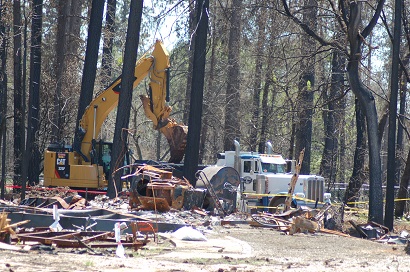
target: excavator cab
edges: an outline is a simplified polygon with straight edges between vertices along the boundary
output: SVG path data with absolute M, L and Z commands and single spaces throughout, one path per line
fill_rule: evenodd
M 96 162 L 98 165 L 103 167 L 103 171 L 107 180 L 112 173 L 110 168 L 111 166 L 111 155 L 113 143 L 100 140 L 100 141 L 96 142 L 94 146 L 94 150 L 95 154 Z M 128 165 L 130 164 L 129 153 L 127 152 L 124 159 L 124 165 Z M 124 171 L 123 175 L 125 175 L 129 174 L 129 169 L 124 167 Z
M 108 179 L 110 174 L 111 174 L 110 168 L 111 162 L 111 157 L 112 145 L 114 145 L 110 142 L 105 142 L 101 140 L 101 141 L 96 142 L 95 147 L 95 155 L 96 163 L 101 166 L 103 167 L 103 171 L 105 175 L 106 179 Z

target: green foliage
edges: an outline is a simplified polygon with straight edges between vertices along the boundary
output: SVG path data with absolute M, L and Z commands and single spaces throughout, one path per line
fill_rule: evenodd
M 311 81 L 309 79 L 306 83 L 306 87 L 308 91 L 312 91 Z

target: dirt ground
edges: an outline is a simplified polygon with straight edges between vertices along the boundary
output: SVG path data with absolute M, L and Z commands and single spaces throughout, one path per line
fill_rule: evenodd
M 96 250 L 102 255 L 97 255 L 85 249 L 52 249 L 46 248 L 24 252 L 18 252 L 6 250 L 0 250 L 0 271 L 151 271 L 175 272 L 180 271 L 242 271 L 246 272 L 269 271 L 410 271 L 410 258 L 407 254 L 406 245 L 386 244 L 353 237 L 344 237 L 322 233 L 310 234 L 297 234 L 290 236 L 273 229 L 257 227 L 252 227 L 247 224 L 240 224 L 232 226 L 217 226 L 206 232 L 207 241 L 177 241 L 168 234 L 161 235 L 157 242 L 151 242 L 139 251 L 126 250 L 126 259 L 115 256 L 115 250 Z

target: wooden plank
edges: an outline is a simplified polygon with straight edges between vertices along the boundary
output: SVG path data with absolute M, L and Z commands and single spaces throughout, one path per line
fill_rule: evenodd
M 0 216 L 0 230 L 2 230 L 6 225 L 7 215 L 8 214 L 3 211 L 1 215 Z
M 10 225 L 7 226 L 13 228 L 20 226 L 21 225 L 23 225 L 29 223 L 31 220 L 23 220 L 25 221 L 20 221 Z
M 332 234 L 345 237 L 351 237 L 350 235 L 342 232 L 333 230 L 325 229 L 320 229 L 319 231 L 323 233 Z
M 295 172 L 291 180 L 288 192 L 288 194 L 285 201 L 285 206 L 284 210 L 285 212 L 289 210 L 290 209 L 294 191 L 297 180 L 298 180 L 299 174 L 303 160 L 305 149 L 303 149 L 300 153 L 298 163 L 296 166 Z

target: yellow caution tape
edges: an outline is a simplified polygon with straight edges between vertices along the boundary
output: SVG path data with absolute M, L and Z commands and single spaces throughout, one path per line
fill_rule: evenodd
M 407 198 L 403 199 L 397 199 L 393 200 L 396 202 L 397 201 L 406 201 L 410 200 L 410 198 Z
M 243 193 L 243 195 L 248 196 L 267 197 L 277 197 L 275 196 L 286 197 L 290 195 L 288 194 L 265 194 L 247 193 Z M 354 202 L 348 202 L 345 204 L 352 205 L 366 205 L 370 202 L 368 201 L 358 201 Z M 317 201 L 309 199 L 296 196 L 293 196 L 293 198 L 299 200 L 312 203 L 314 203 Z M 272 208 L 274 207 L 268 206 L 249 206 L 247 207 L 254 208 Z M 410 201 L 410 198 L 405 198 L 401 199 L 395 199 L 394 202 L 405 201 Z M 343 203 L 332 203 L 332 205 L 340 205 Z M 364 209 L 356 208 L 359 210 L 362 210 L 367 211 Z M 317 202 L 320 204 L 324 204 L 324 202 Z M 353 207 L 349 207 L 350 210 Z
M 263 208 L 270 209 L 275 208 L 277 207 L 265 206 L 248 206 L 248 208 Z
M 264 194 L 248 193 L 242 193 L 243 195 L 250 196 L 262 196 L 260 197 L 269 196 L 267 197 L 273 196 L 271 197 L 278 196 L 287 196 L 290 194 Z
M 370 202 L 368 201 L 359 201 L 361 202 L 357 201 L 359 202 L 347 202 L 347 204 L 351 205 L 351 204 L 355 205 L 353 204 L 367 204 Z M 409 201 L 410 199 L 410 198 L 406 198 L 404 199 L 394 199 L 394 202 L 407 201 Z M 385 200 L 382 201 L 385 202 Z

